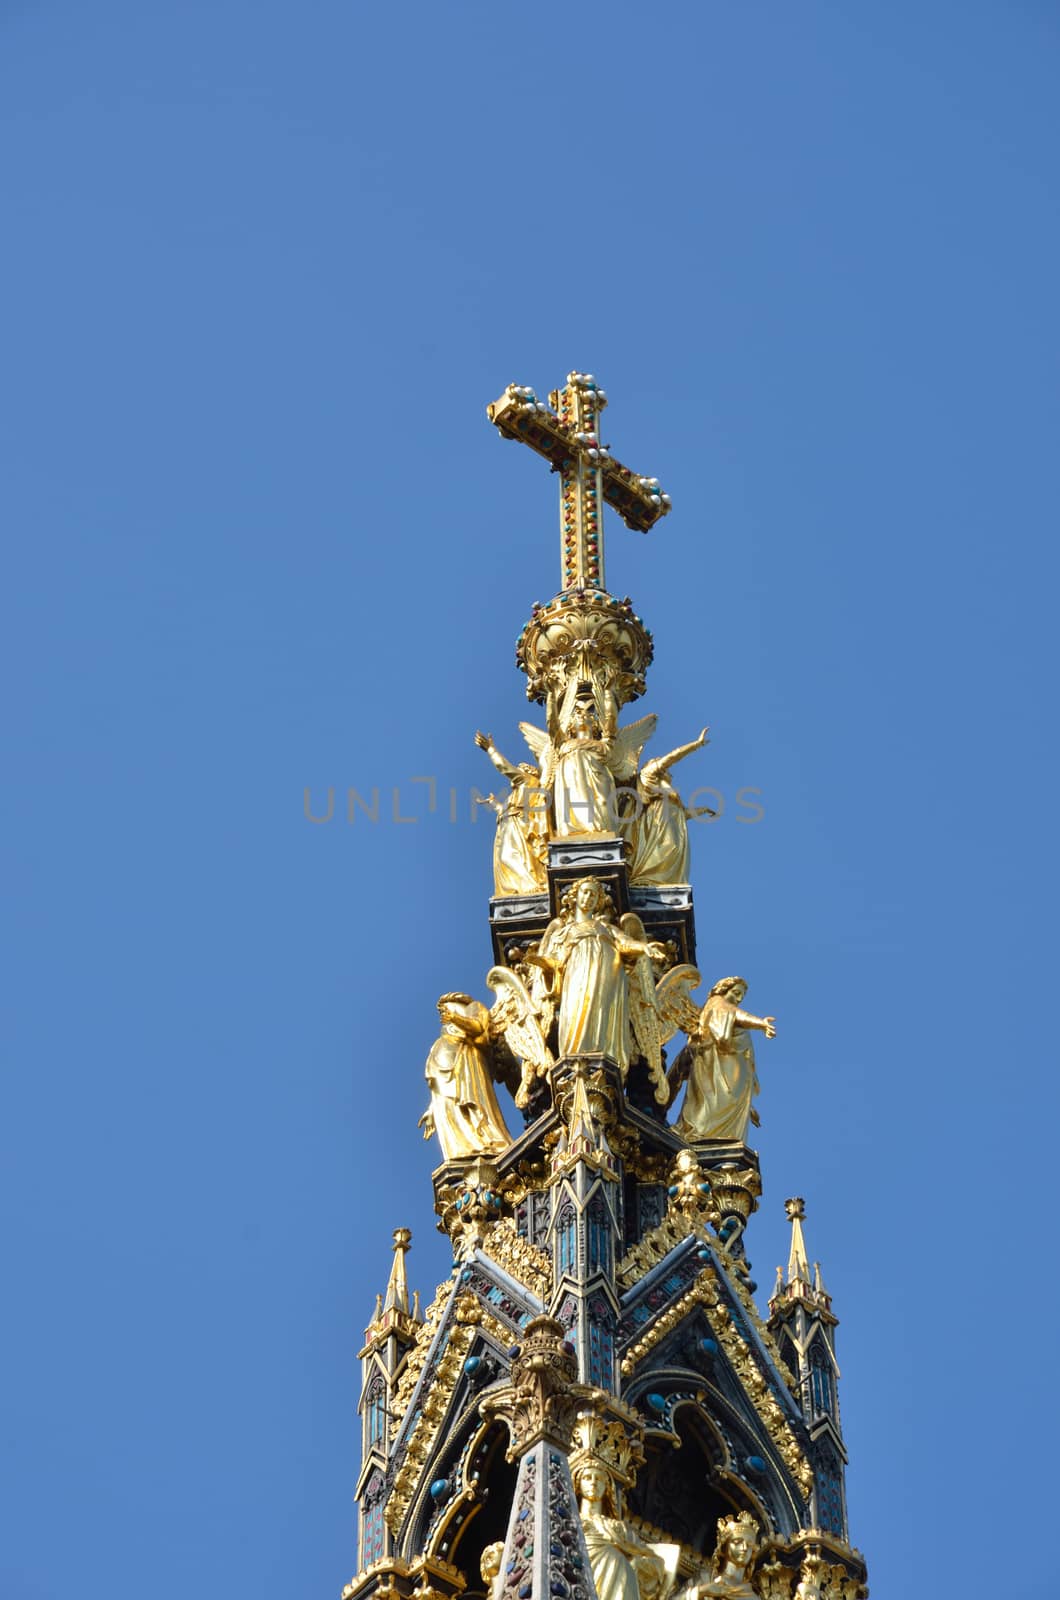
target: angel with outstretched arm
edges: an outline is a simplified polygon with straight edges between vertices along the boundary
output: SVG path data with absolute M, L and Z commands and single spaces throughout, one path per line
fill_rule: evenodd
M 495 895 L 535 893 L 547 888 L 546 862 L 548 831 L 547 796 L 542 786 L 539 769 L 529 763 L 512 764 L 498 750 L 491 735 L 476 732 L 475 743 L 486 753 L 498 772 L 509 779 L 510 789 L 506 800 L 495 796 L 477 797 L 477 803 L 490 806 L 497 818 L 493 857 Z
M 744 1010 L 742 1004 L 747 991 L 746 979 L 728 976 L 713 986 L 689 1039 L 690 1043 L 674 1065 L 688 1076 L 688 1089 L 675 1132 L 689 1141 L 708 1139 L 745 1142 L 749 1125 L 760 1123 L 752 1101 L 759 1091 L 752 1032 L 762 1032 L 768 1040 L 776 1035 L 775 1017 L 761 1017 Z
M 689 879 L 689 859 L 688 820 L 706 815 L 712 817 L 716 814 L 710 807 L 687 807 L 671 780 L 670 771 L 675 763 L 707 744 L 709 730 L 704 728 L 698 738 L 646 763 L 637 774 L 638 816 L 632 827 L 631 881 L 636 883 L 685 884 Z

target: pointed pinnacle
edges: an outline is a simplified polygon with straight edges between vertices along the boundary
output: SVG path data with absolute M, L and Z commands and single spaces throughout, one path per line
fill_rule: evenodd
M 568 1142 L 572 1147 L 576 1139 L 583 1139 L 591 1148 L 597 1144 L 596 1129 L 592 1116 L 583 1076 L 580 1072 L 575 1080 L 571 1109 L 568 1126 Z
M 409 1309 L 409 1300 L 405 1261 L 405 1254 L 411 1242 L 412 1234 L 408 1228 L 399 1228 L 394 1231 L 394 1257 L 387 1286 L 383 1311 L 396 1310 L 408 1315 Z
M 802 1222 L 805 1216 L 805 1202 L 801 1196 L 787 1199 L 785 1205 L 787 1214 L 792 1224 L 792 1238 L 788 1266 L 788 1284 L 799 1280 L 809 1286 L 810 1274 L 802 1227 Z

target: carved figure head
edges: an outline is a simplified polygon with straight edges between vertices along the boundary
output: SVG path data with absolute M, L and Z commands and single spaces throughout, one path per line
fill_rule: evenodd
M 638 1466 L 644 1464 L 643 1439 L 638 1432 L 630 1433 L 621 1421 L 590 1411 L 581 1411 L 572 1432 L 574 1448 L 570 1463 L 575 1488 L 582 1498 L 600 1509 L 606 1515 L 619 1516 L 621 1491 L 634 1483 Z
M 738 976 L 731 976 L 719 980 L 711 989 L 708 998 L 718 996 L 738 1006 L 746 994 L 748 986 L 746 980 Z
M 481 1003 L 463 992 L 451 992 L 439 998 L 437 1005 L 444 1031 L 468 1034 L 469 1030 L 467 1024 L 469 1020 L 480 1032 L 488 1027 L 489 1015 L 488 1010 Z
M 462 992 L 450 992 L 441 996 L 436 1003 L 439 1014 L 450 1008 L 467 1006 L 474 1003 L 471 996 Z
M 498 1541 L 488 1545 L 483 1549 L 480 1559 L 480 1572 L 482 1578 L 488 1588 L 500 1572 L 503 1557 L 504 1545 L 503 1541 Z
M 612 1475 L 598 1458 L 588 1457 L 575 1467 L 572 1477 L 575 1490 L 581 1500 L 594 1510 L 598 1509 L 602 1515 L 616 1517 L 618 1513 L 615 1484 Z
M 743 1511 L 737 1515 L 719 1518 L 717 1526 L 717 1543 L 713 1561 L 713 1578 L 718 1579 L 727 1563 L 745 1573 L 753 1560 L 757 1550 L 760 1529 L 757 1521 L 749 1512 Z
M 563 915 L 570 920 L 578 909 L 609 919 L 613 919 L 614 907 L 608 888 L 598 879 L 593 877 L 585 877 L 575 881 L 563 894 L 561 902 Z
M 573 680 L 567 687 L 567 692 L 560 713 L 560 721 L 561 731 L 567 736 L 586 740 L 599 740 L 602 736 L 602 727 L 594 698 L 578 693 L 576 698 L 571 703 L 571 694 L 576 691 L 576 684 Z

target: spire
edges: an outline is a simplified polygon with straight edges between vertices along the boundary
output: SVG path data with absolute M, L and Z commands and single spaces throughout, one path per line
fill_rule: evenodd
M 409 1315 L 409 1299 L 405 1259 L 405 1254 L 411 1243 L 412 1233 L 408 1228 L 399 1228 L 394 1231 L 394 1257 L 389 1278 L 383 1307 L 384 1311 L 394 1310 Z
M 809 1434 L 815 1484 L 810 1499 L 811 1525 L 846 1541 L 848 1535 L 845 1490 L 846 1453 L 841 1430 L 837 1384 L 840 1375 L 835 1353 L 836 1320 L 818 1263 L 814 1263 L 812 1278 L 803 1232 L 806 1205 L 800 1196 L 784 1202 L 793 1229 L 786 1281 L 783 1271 L 778 1267 L 777 1283 L 769 1303 L 769 1327 L 797 1383 L 800 1403 Z
M 475 737 L 509 791 L 498 798 L 489 922 L 495 964 L 486 975 L 493 1006 L 456 994 L 468 1017 L 431 1043 L 425 1069 L 431 1108 L 420 1121 L 442 1148 L 431 1186 L 454 1263 L 422 1315 L 406 1274 L 410 1230 L 394 1231 L 392 1264 L 360 1352 L 362 1463 L 356 1486 L 359 1567 L 342 1600 L 600 1600 L 679 1586 L 750 1596 L 747 1572 L 761 1551 L 756 1588 L 788 1600 L 796 1583 L 864 1600 L 864 1562 L 848 1545 L 834 1328 L 827 1292 L 807 1253 L 802 1198 L 787 1201 L 791 1247 L 764 1324 L 756 1308 L 742 1236 L 762 1190 L 757 1155 L 745 1146 L 750 1042 L 710 1037 L 690 991 L 698 985 L 685 808 L 666 773 L 704 737 L 642 762 L 655 714 L 620 726 L 620 712 L 644 694 L 654 641 L 631 601 L 607 592 L 604 516 L 647 534 L 671 509 L 658 483 L 614 459 L 606 436 L 607 398 L 591 374 L 575 372 L 549 396 L 511 385 L 487 412 L 497 431 L 549 461 L 559 485 L 560 587 L 546 604 L 535 603 L 516 645 L 516 664 L 545 725 L 520 724 L 534 761 L 510 762 L 486 733 Z M 725 1098 L 725 1116 L 687 1126 L 709 1130 L 689 1144 L 666 1111 L 683 1075 L 695 1095 Z M 497 1106 L 494 1083 L 512 1091 L 524 1124 L 513 1138 Z M 717 1467 L 718 1430 L 736 1445 L 731 1494 Z M 679 1030 L 690 1040 L 667 1076 L 662 1046 Z M 741 1060 L 736 1087 L 716 1067 L 727 1041 Z M 772 1019 L 750 1017 L 726 1001 L 736 1020 L 773 1031 Z
M 771 1315 L 783 1306 L 800 1300 L 813 1310 L 830 1314 L 830 1297 L 824 1287 L 820 1264 L 815 1262 L 812 1276 L 804 1238 L 805 1202 L 802 1197 L 793 1197 L 785 1200 L 785 1208 L 792 1227 L 791 1243 L 786 1278 L 782 1268 L 777 1267 L 777 1279 L 770 1305 Z
M 803 1197 L 794 1197 L 784 1201 L 787 1215 L 792 1225 L 792 1235 L 788 1266 L 788 1282 L 792 1283 L 798 1280 L 810 1284 L 809 1266 L 802 1228 L 802 1222 L 805 1216 L 805 1203 Z
M 392 1335 L 397 1334 L 403 1347 L 413 1342 L 421 1320 L 417 1294 L 411 1309 L 405 1258 L 413 1237 L 409 1228 L 398 1228 L 393 1232 L 394 1254 L 385 1294 L 376 1298 L 376 1307 L 371 1321 L 365 1332 L 366 1348 L 372 1348 Z

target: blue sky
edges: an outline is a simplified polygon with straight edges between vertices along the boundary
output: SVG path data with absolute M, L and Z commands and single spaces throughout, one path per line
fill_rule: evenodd
M 648 539 L 610 526 L 607 576 L 654 628 L 657 652 L 643 709 L 660 712 L 659 749 L 713 729 L 682 775 L 724 794 L 726 814 L 694 835 L 693 874 L 703 970 L 747 973 L 751 1008 L 777 1014 L 778 1039 L 760 1048 L 764 1199 L 747 1240 L 764 1291 L 787 1248 L 783 1198 L 799 1192 L 838 1313 L 852 1526 L 877 1594 L 952 1595 L 1040 1600 L 1056 1582 L 1044 1522 L 1058 1408 L 1047 1352 L 1056 1306 L 1048 1237 L 1055 1165 L 1055 726 L 1058 12 L 1049 4 L 673 4 L 574 8 L 101 0 L 92 5 L 0 3 L 4 352 L 0 406 L 9 764 L 3 791 L 9 941 L 5 1049 L 4 1595 L 19 1600 L 259 1596 L 334 1596 L 355 1566 L 356 1350 L 399 1223 L 414 1228 L 410 1273 L 429 1298 L 449 1264 L 432 1216 L 421 1069 L 442 990 L 486 991 L 489 828 L 447 808 L 491 774 L 471 735 L 484 727 L 513 758 L 526 705 L 511 648 L 532 603 L 557 587 L 555 482 L 536 458 L 497 439 L 483 411 L 511 380 L 547 391 L 574 367 L 606 383 L 614 452 L 670 489 L 675 510 Z M 348 787 L 382 789 L 380 822 L 341 818 Z M 332 824 L 305 821 L 305 786 L 339 792 Z M 762 790 L 763 820 L 740 825 L 732 802 L 741 785 Z M 998 1521 L 1017 1509 L 1025 1536 L 1005 1555 Z M 435 776 L 445 797 L 432 816 L 414 776 Z

